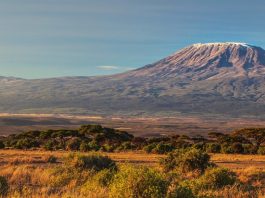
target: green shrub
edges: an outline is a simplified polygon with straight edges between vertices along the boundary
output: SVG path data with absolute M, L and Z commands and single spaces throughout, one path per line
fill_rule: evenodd
M 131 141 L 136 147 L 136 149 L 140 149 L 139 150 L 143 148 L 143 147 L 146 143 L 146 138 L 140 137 L 134 137 Z
M 154 137 L 147 139 L 147 143 L 150 144 L 155 143 L 166 142 L 170 141 L 171 138 L 169 137 L 164 136 L 162 137 Z
M 57 157 L 53 156 L 54 155 L 50 155 L 46 158 L 46 162 L 49 163 L 56 163 L 57 161 Z
M 221 151 L 221 145 L 217 143 L 208 143 L 206 146 L 206 151 L 209 153 L 220 153 Z
M 43 146 L 45 150 L 51 150 L 49 151 L 54 150 L 56 144 L 57 146 L 58 142 L 54 140 L 49 140 L 43 145 L 45 146 Z
M 242 144 L 243 143 L 236 142 L 231 145 L 232 151 L 233 153 L 237 153 L 240 154 L 244 153 L 244 148 Z
M 204 151 L 206 151 L 206 144 L 202 142 L 197 143 L 193 144 L 193 148 L 198 149 Z
M 66 143 L 62 140 L 60 141 L 58 141 L 58 142 L 54 147 L 55 150 L 60 150 L 61 149 L 65 150 L 66 148 Z
M 132 143 L 127 141 L 128 142 L 123 142 L 122 145 L 123 149 L 126 150 L 131 150 L 135 148 L 135 147 Z
M 5 148 L 5 146 L 3 142 L 4 141 L 0 141 L 0 149 L 1 149 Z
M 171 153 L 165 158 L 161 160 L 161 164 L 166 172 L 176 169 L 177 169 L 184 173 L 189 172 L 196 171 L 200 171 L 198 172 L 203 173 L 206 168 L 212 165 L 210 162 L 210 156 L 206 153 L 200 150 L 192 148 L 193 149 L 180 149 L 175 151 Z
M 99 133 L 103 132 L 103 127 L 100 125 L 83 125 L 79 128 L 79 132 L 80 134 Z
M 23 138 L 25 139 L 19 139 L 16 144 L 15 147 L 15 148 L 20 149 L 28 149 L 34 147 L 38 147 L 39 145 L 39 144 L 36 140 L 28 138 Z
M 79 150 L 83 152 L 86 152 L 91 150 L 91 149 L 90 145 L 86 142 L 82 142 L 80 145 Z
M 225 143 L 223 143 L 221 147 L 221 152 L 225 154 L 230 154 L 235 153 L 240 154 L 244 153 L 244 148 L 242 144 L 243 143 L 236 142 L 231 144 Z
M 7 181 L 5 177 L 1 176 L 0 177 L 0 196 L 6 196 L 8 192 L 9 186 Z
M 149 144 L 143 147 L 143 150 L 147 153 L 151 153 L 156 146 L 158 144 L 154 143 L 150 143 L 152 144 Z
M 92 179 L 96 181 L 97 181 L 98 184 L 103 187 L 109 186 L 112 180 L 116 173 L 116 170 L 110 169 L 106 169 L 99 171 Z
M 193 146 L 192 145 L 192 144 L 186 141 L 181 139 L 181 137 L 183 137 L 182 138 L 186 136 L 181 136 L 174 144 L 175 148 L 178 149 L 187 149 Z
M 132 198 L 136 197 L 143 198 L 159 198 L 167 196 L 166 195 L 168 182 L 164 178 L 162 174 L 152 169 L 145 167 L 134 167 L 130 165 L 126 166 L 122 166 L 120 171 L 115 175 L 113 180 L 110 186 L 110 197 L 117 198 L 125 198 L 123 197 Z
M 96 141 L 92 141 L 88 143 L 88 145 L 90 149 L 90 150 L 97 151 L 101 148 Z
M 101 147 L 102 151 L 109 152 L 113 152 L 115 148 L 115 146 L 113 145 L 107 144 L 105 144 Z
M 80 144 L 81 144 L 81 140 L 78 138 L 73 138 L 69 140 L 68 140 L 66 145 L 66 149 L 71 151 L 75 151 L 79 150 Z
M 257 153 L 257 147 L 251 144 L 243 144 L 244 152 L 246 154 L 253 154 Z
M 109 197 L 107 196 L 108 192 L 108 188 L 116 172 L 116 171 L 111 170 L 107 169 L 104 169 L 104 170 L 94 173 L 94 175 L 91 175 L 91 177 L 87 179 L 87 181 L 82 185 L 80 189 L 80 193 L 79 197 Z
M 221 146 L 221 153 L 228 154 L 229 154 L 233 153 L 233 149 L 232 149 L 231 145 L 227 144 L 228 143 L 223 143 Z
M 160 154 L 163 154 L 168 153 L 174 150 L 175 148 L 172 144 L 166 143 L 161 143 L 157 144 L 155 148 L 154 147 L 153 152 Z
M 91 170 L 98 171 L 106 169 L 117 169 L 116 164 L 113 160 L 106 156 L 98 155 L 100 154 L 96 154 L 82 155 L 79 154 L 75 155 L 69 155 L 66 161 L 68 163 L 72 166 L 79 169 L 87 169 Z
M 47 130 L 49 131 L 41 131 L 39 137 L 42 139 L 46 139 L 50 138 L 53 132 L 52 130 Z
M 193 198 L 195 197 L 192 191 L 188 186 L 180 184 L 177 184 L 170 188 L 170 191 L 168 192 L 166 197 L 169 198 Z
M 265 147 L 259 147 L 258 151 L 256 152 L 261 155 L 265 155 Z
M 90 179 L 94 172 L 89 170 L 87 170 L 77 169 L 70 166 L 56 166 L 49 171 L 51 171 L 48 187 L 56 188 L 61 188 L 70 184 L 73 185 L 79 186 L 83 184 Z M 75 183 L 72 182 L 74 181 Z
M 236 176 L 234 172 L 228 171 L 230 170 L 223 168 L 217 167 L 215 168 L 211 168 L 206 170 L 204 175 L 203 175 L 196 181 L 198 182 L 197 184 L 203 189 L 219 189 L 224 187 L 228 185 L 233 185 L 236 181 Z

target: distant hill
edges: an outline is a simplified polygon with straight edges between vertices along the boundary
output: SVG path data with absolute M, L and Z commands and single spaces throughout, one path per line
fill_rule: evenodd
M 172 114 L 179 113 L 204 115 L 217 114 L 227 116 L 252 116 L 263 117 L 265 112 L 265 52 L 262 48 L 242 43 L 209 43 L 207 44 L 195 44 L 187 47 L 157 62 L 132 71 L 114 75 L 95 77 L 71 77 L 30 80 L 0 77 L 0 111 L 5 112 L 80 113 L 99 113 L 114 114 L 121 113 L 132 114 L 144 112 L 148 113 L 165 114 Z

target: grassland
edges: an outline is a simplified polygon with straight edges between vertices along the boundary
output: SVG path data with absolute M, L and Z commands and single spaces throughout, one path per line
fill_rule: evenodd
M 125 132 L 96 125 L 83 125 L 79 129 L 67 130 L 30 131 L 2 138 L 0 153 L 0 194 L 2 186 L 8 186 L 7 197 L 18 197 L 27 198 L 44 197 L 81 198 L 90 197 L 97 198 L 118 197 L 123 198 L 127 197 L 156 198 L 164 197 L 171 198 L 203 198 L 221 197 L 228 198 L 252 198 L 265 197 L 265 155 L 257 155 L 263 154 L 264 144 L 258 144 L 260 147 L 254 147 L 265 134 L 265 129 L 243 129 L 243 135 L 255 133 L 256 142 L 238 135 L 214 133 L 210 134 L 208 139 L 199 136 L 191 137 L 178 135 L 149 138 L 135 137 Z M 114 167 L 109 167 L 98 170 L 87 166 L 95 166 L 106 164 L 108 160 Z M 136 187 L 145 185 L 149 186 L 152 192 L 148 192 L 148 196 L 142 196 L 144 188 Z M 100 156 L 102 161 L 95 161 L 93 157 L 95 153 Z M 128 187 L 132 196 L 122 194 Z M 171 196 L 171 187 L 178 196 Z M 161 196 L 156 193 L 156 189 L 160 189 Z M 175 167 L 167 170 L 167 165 Z M 138 194 L 133 190 L 140 190 Z M 167 156 L 160 153 L 167 153 Z M 217 139 L 213 138 L 215 134 Z
M 87 172 L 75 173 L 70 177 L 62 174 L 60 177 L 56 176 L 55 170 L 60 169 L 63 165 L 63 161 L 70 153 L 66 151 L 53 151 L 31 150 L 0 150 L 0 175 L 1 175 L 7 178 L 10 185 L 10 190 L 9 197 L 51 197 L 55 198 L 60 197 L 106 197 L 106 189 L 102 188 L 96 188 L 91 191 L 85 196 L 80 194 L 83 188 L 76 187 L 88 177 Z M 245 155 L 223 154 L 211 154 L 211 160 L 219 166 L 228 168 L 236 172 L 241 180 L 245 182 L 249 182 L 250 175 L 260 171 L 265 172 L 265 156 L 257 155 Z M 112 159 L 117 162 L 118 165 L 127 165 L 131 164 L 136 165 L 142 165 L 159 170 L 160 169 L 159 160 L 166 155 L 148 154 L 140 151 L 138 152 L 107 153 L 99 152 L 100 154 L 109 156 Z M 51 156 L 57 157 L 57 163 L 50 163 L 47 159 Z M 238 197 L 251 197 L 251 196 L 238 191 Z M 72 181 L 65 185 L 60 185 L 64 180 L 66 181 L 70 179 Z M 227 191 L 224 197 L 229 197 L 229 192 Z M 51 191 L 50 185 L 53 185 L 53 191 Z M 254 185 L 264 185 L 262 184 L 258 183 Z M 88 153 L 80 153 L 84 155 Z M 259 197 L 262 197 L 261 193 Z
M 52 155 L 58 158 L 58 162 L 53 166 L 60 166 L 63 158 L 70 153 L 66 151 L 52 151 L 32 150 L 34 151 L 26 150 L 10 150 L 0 150 L 0 166 L 13 165 L 21 164 L 41 166 L 47 166 L 49 163 L 45 160 L 51 155 Z M 265 171 L 265 155 L 252 155 L 230 154 L 211 154 L 211 160 L 218 165 L 222 167 L 228 168 L 234 170 L 242 170 L 251 167 L 257 168 Z M 109 156 L 112 159 L 118 163 L 127 163 L 159 167 L 159 160 L 166 155 L 154 154 L 148 154 L 144 152 L 140 151 L 135 151 L 133 152 L 126 152 L 112 153 L 98 152 L 98 153 Z M 87 153 L 78 152 L 82 154 L 86 154 Z

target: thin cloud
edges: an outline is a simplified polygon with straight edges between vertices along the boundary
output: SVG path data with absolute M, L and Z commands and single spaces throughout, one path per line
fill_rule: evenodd
M 121 69 L 117 66 L 97 66 L 97 68 L 104 70 L 114 70 Z
M 127 67 L 115 66 L 111 66 L 105 65 L 107 66 L 97 66 L 98 69 L 105 70 L 114 70 L 127 71 L 136 69 L 138 68 L 132 67 Z

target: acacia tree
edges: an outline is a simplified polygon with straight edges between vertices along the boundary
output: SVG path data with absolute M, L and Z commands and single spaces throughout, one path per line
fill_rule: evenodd
M 246 129 L 241 129 L 233 132 L 233 135 L 239 136 L 243 137 L 247 139 L 251 142 L 253 142 L 256 146 L 258 149 L 261 144 L 265 143 L 265 128 L 244 128 Z

